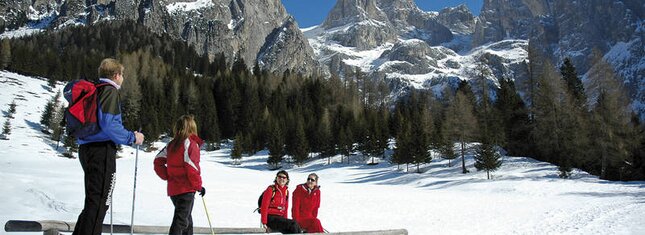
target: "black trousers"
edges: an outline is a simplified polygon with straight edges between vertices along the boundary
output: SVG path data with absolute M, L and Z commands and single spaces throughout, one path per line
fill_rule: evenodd
M 96 235 L 101 234 L 103 221 L 110 202 L 109 198 L 115 182 L 116 163 L 115 159 L 117 148 L 113 142 L 110 141 L 106 142 L 98 142 L 81 145 L 79 149 L 79 158 L 84 174 L 84 181 L 85 193 L 84 208 L 79 216 L 72 235 Z
M 271 232 L 276 232 L 276 231 L 284 234 L 288 234 L 301 233 L 302 231 L 300 227 L 296 221 L 281 216 L 269 214 L 267 218 L 267 225 L 271 230 Z
M 174 235 L 193 235 L 193 230 L 192 211 L 194 202 L 195 192 L 192 193 L 186 193 L 170 197 L 172 202 L 175 207 L 173 219 L 170 228 L 169 234 Z

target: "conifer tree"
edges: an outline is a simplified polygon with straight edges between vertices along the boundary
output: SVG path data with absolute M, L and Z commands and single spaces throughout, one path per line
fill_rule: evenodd
M 235 137 L 234 145 L 232 150 L 231 151 L 231 158 L 234 160 L 235 164 L 239 164 L 240 159 L 242 158 L 243 148 L 243 142 L 245 141 L 243 135 L 240 133 L 238 133 Z
M 13 119 L 14 117 L 15 112 L 16 114 L 16 104 L 14 99 L 9 105 L 9 107 L 7 113 L 8 111 L 8 118 Z
M 406 164 L 406 172 L 409 172 L 409 164 L 414 162 L 415 147 L 412 138 L 412 130 L 411 124 L 406 121 L 396 140 L 396 148 L 394 149 L 393 160 L 397 165 L 402 164 Z
M 276 120 L 273 117 L 270 122 L 271 130 L 269 134 L 268 145 L 269 154 L 269 158 L 267 162 L 272 166 L 277 168 L 278 165 L 282 160 L 284 156 L 284 135 L 280 123 Z
M 351 129 L 350 129 L 346 127 L 341 127 L 338 138 L 339 142 L 339 147 L 338 145 L 339 153 L 342 155 L 341 157 L 341 163 L 342 161 L 342 157 L 343 156 L 347 158 L 349 164 L 349 157 L 350 155 L 353 151 L 353 135 Z
M 592 148 L 596 156 L 600 156 L 599 163 L 595 165 L 600 167 L 599 175 L 601 179 L 620 179 L 622 172 L 629 157 L 629 151 L 628 146 L 630 146 L 628 136 L 630 119 L 628 102 L 627 104 L 624 89 L 611 65 L 602 59 L 601 54 L 594 51 L 593 66 L 589 72 L 591 84 L 591 92 L 597 97 L 592 112 L 592 139 L 593 141 Z
M 547 61 L 545 64 L 538 80 L 539 85 L 536 90 L 534 104 L 534 112 L 535 124 L 533 134 L 538 152 L 539 159 L 553 163 L 561 166 L 561 171 L 560 175 L 568 176 L 571 169 L 571 159 L 573 154 L 570 149 L 573 143 L 571 137 L 572 125 L 575 121 L 570 97 L 563 81 L 559 76 L 551 63 Z
M 460 151 L 462 159 L 462 173 L 466 173 L 470 172 L 466 169 L 465 160 L 466 142 L 471 141 L 475 135 L 477 128 L 477 124 L 473 112 L 473 105 L 470 100 L 464 92 L 458 91 L 454 99 L 446 111 L 443 123 L 443 130 L 450 140 L 460 143 Z
M 50 122 L 52 127 L 51 126 L 52 130 L 51 139 L 53 140 L 60 141 L 65 131 L 64 126 L 63 126 L 59 124 L 63 122 L 65 112 L 65 108 L 61 106 L 62 107 L 55 107 L 55 112 L 53 117 Z
M 581 107 L 586 109 L 587 98 L 584 87 L 581 80 L 578 76 L 578 74 L 570 58 L 566 58 L 560 68 L 560 72 L 563 78 L 566 83 L 568 90 L 573 97 L 575 101 L 576 107 Z
M 50 129 L 50 124 L 53 117 L 55 113 L 55 108 L 54 104 L 53 99 L 50 99 L 46 104 L 40 119 L 40 124 L 47 129 Z
M 519 95 L 516 90 L 514 82 L 509 79 L 504 78 L 500 80 L 500 87 L 497 93 L 497 99 L 495 102 L 495 107 L 501 115 L 501 119 L 504 139 L 501 144 L 505 147 L 509 154 L 515 156 L 530 156 L 529 151 L 531 143 L 529 141 L 530 129 L 529 122 L 528 111 L 524 102 Z
M 69 158 L 73 158 L 73 153 L 78 152 L 78 146 L 76 142 L 76 138 L 74 137 L 69 135 L 65 135 L 64 142 L 63 140 L 64 147 L 68 150 L 62 155 Z
M 11 119 L 7 118 L 3 126 L 3 131 L 2 133 L 4 137 L 8 139 L 8 135 L 12 134 L 11 133 L 11 125 L 10 120 Z
M 411 124 L 411 133 L 412 161 L 417 167 L 417 172 L 420 173 L 420 164 L 429 163 L 432 159 L 429 151 L 431 127 L 433 126 L 432 119 L 429 113 L 427 102 L 422 98 L 417 103 L 414 111 L 413 118 Z
M 318 126 L 318 138 L 320 146 L 321 152 L 321 157 L 328 157 L 328 164 L 331 164 L 330 160 L 332 156 L 336 154 L 336 151 L 334 143 L 332 139 L 332 135 L 330 115 L 328 109 L 324 109 L 323 113 L 320 119 L 320 122 Z
M 297 119 L 294 137 L 294 139 L 290 141 L 293 142 L 293 152 L 291 153 L 297 165 L 302 165 L 307 159 L 309 151 L 309 148 L 307 144 L 306 133 L 305 135 L 303 120 L 300 115 Z
M 2 39 L 2 41 L 0 44 L 0 69 L 5 69 L 11 64 L 12 52 L 11 43 L 10 45 L 10 40 L 5 38 L 6 39 Z
M 502 163 L 501 160 L 501 155 L 494 149 L 494 145 L 484 142 L 478 148 L 474 158 L 475 162 L 474 166 L 479 170 L 485 170 L 487 174 L 487 179 L 491 179 L 490 174 L 491 171 L 494 171 L 500 167 Z

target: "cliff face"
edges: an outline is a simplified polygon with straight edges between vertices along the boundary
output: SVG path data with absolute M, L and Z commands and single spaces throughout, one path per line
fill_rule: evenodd
M 173 37 L 187 42 L 195 47 L 198 53 L 207 54 L 213 56 L 223 52 L 229 63 L 241 57 L 250 68 L 257 62 L 270 71 L 279 72 L 289 70 L 306 74 L 326 73 L 313 58 L 313 52 L 293 18 L 289 16 L 279 0 L 195 0 L 189 1 L 167 0 L 136 0 L 128 1 L 106 0 L 65 0 L 51 1 L 16 1 L 0 6 L 0 11 L 15 13 L 5 15 L 3 22 L 5 26 L 14 25 L 18 27 L 25 25 L 28 20 L 22 20 L 21 16 L 40 15 L 40 21 L 46 16 L 52 18 L 49 28 L 54 28 L 72 24 L 81 24 L 90 25 L 103 20 L 113 20 L 130 19 L 145 25 L 157 33 L 167 33 Z M 283 37 L 276 37 L 278 30 Z M 30 8 L 36 9 L 36 14 Z M 36 16 L 31 20 L 38 20 Z M 302 50 L 293 50 L 298 47 Z
M 645 28 L 644 24 L 645 10 L 645 2 L 636 0 L 601 0 L 579 1 L 557 0 L 486 0 L 483 7 L 473 35 L 473 47 L 505 39 L 526 39 L 531 41 L 536 50 L 545 55 L 557 64 L 567 57 L 571 59 L 584 81 L 587 72 L 593 67 L 591 55 L 594 49 L 598 50 L 614 67 L 615 71 L 619 74 L 632 98 L 635 109 L 645 114 L 645 84 L 643 80 L 645 72 L 645 47 L 643 43 Z

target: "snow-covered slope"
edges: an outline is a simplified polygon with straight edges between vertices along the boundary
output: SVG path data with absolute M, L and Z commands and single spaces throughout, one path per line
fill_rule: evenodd
M 645 216 L 645 182 L 607 182 L 575 169 L 572 180 L 558 179 L 556 167 L 527 158 L 505 156 L 502 168 L 494 174 L 494 180 L 486 180 L 486 172 L 475 172 L 471 157 L 467 157 L 467 166 L 473 173 L 463 175 L 456 161 L 449 168 L 447 160 L 434 159 L 432 163 L 420 166 L 424 173 L 409 173 L 385 162 L 372 166 L 367 166 L 361 156 L 352 156 L 352 164 L 342 163 L 337 155 L 329 166 L 326 159 L 314 160 L 300 167 L 284 164 L 291 177 L 291 189 L 306 179 L 307 174 L 315 172 L 319 175 L 322 188 L 322 204 L 319 215 L 324 227 L 330 231 L 345 231 L 405 228 L 413 234 L 645 234 L 645 224 L 641 221 Z M 6 111 L 9 103 L 15 100 L 17 107 L 15 118 L 11 120 L 12 132 L 7 140 L 0 140 L 0 209 L 0 224 L 10 219 L 75 221 L 82 208 L 83 194 L 83 175 L 78 159 L 59 158 L 60 152 L 55 150 L 55 144 L 40 132 L 39 119 L 45 103 L 54 93 L 47 89 L 45 80 L 27 77 L 7 72 L 0 72 L 0 109 Z M 275 172 L 266 169 L 267 152 L 243 158 L 241 165 L 234 165 L 229 156 L 230 149 L 201 153 L 204 184 L 207 189 L 206 200 L 215 227 L 259 227 L 259 215 L 253 212 L 260 192 L 272 182 Z M 152 163 L 155 153 L 139 151 L 135 223 L 143 225 L 169 225 L 172 218 L 172 204 L 166 194 L 166 184 L 154 174 Z M 117 161 L 117 181 L 114 198 L 114 223 L 128 224 L 130 220 L 135 154 L 134 148 L 124 146 Z M 195 225 L 205 227 L 209 226 L 201 202 L 197 199 L 193 214 Z

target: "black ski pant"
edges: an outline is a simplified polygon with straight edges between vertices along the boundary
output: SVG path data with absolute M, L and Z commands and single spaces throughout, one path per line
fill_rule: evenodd
M 115 144 L 111 141 L 101 142 L 89 143 L 81 145 L 79 149 L 79 158 L 84 174 L 84 181 L 85 193 L 84 208 L 79 216 L 72 235 L 96 235 L 101 234 L 102 230 L 103 221 L 110 203 L 111 192 L 115 182 L 116 163 L 115 158 L 117 149 Z
M 195 193 L 193 192 L 191 193 L 186 193 L 173 196 L 170 197 L 172 202 L 175 207 L 174 215 L 170 229 L 169 234 L 174 235 L 193 235 L 193 229 L 192 212 L 194 201 Z
M 277 215 L 273 215 L 269 214 L 267 218 L 267 226 L 270 228 L 271 232 L 277 232 L 275 231 L 285 234 L 289 234 L 300 233 L 302 232 L 300 227 L 296 221 Z

